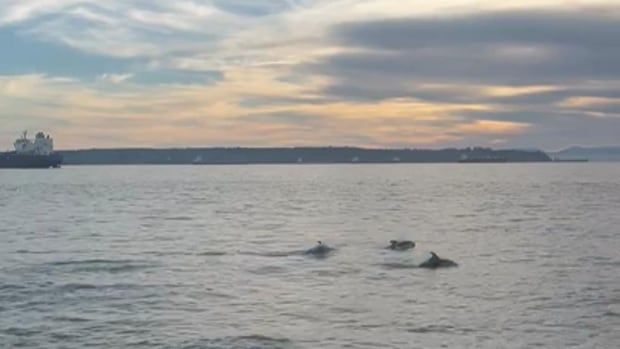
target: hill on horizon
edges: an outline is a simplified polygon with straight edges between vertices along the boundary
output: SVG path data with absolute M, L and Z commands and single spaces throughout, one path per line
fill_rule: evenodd
M 590 161 L 620 161 L 620 146 L 572 146 L 556 152 L 547 152 L 553 159 L 587 159 Z
M 452 148 L 437 150 L 411 149 L 370 149 L 350 147 L 305 147 L 283 148 L 180 148 L 158 149 L 141 148 L 127 149 L 98 149 L 63 151 L 59 151 L 63 156 L 66 164 L 152 164 L 251 164 L 290 163 L 418 163 L 457 162 L 465 158 L 470 159 L 495 159 L 500 158 L 510 162 L 527 162 L 550 161 L 549 156 L 541 151 L 505 150 L 496 150 L 481 147 L 460 149 Z

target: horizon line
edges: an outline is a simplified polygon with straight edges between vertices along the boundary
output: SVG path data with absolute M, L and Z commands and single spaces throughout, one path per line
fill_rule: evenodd
M 379 147 L 349 146 L 345 145 L 341 146 L 324 145 L 326 146 L 171 146 L 167 147 L 151 146 L 142 147 L 138 146 L 118 147 L 101 147 L 70 149 L 58 149 L 57 152 L 80 151 L 107 150 L 196 150 L 219 149 L 228 150 L 245 149 L 258 150 L 281 149 L 350 149 L 376 151 L 404 151 L 408 150 L 429 151 L 481 149 L 497 151 L 515 151 L 538 152 L 546 152 L 545 150 L 534 148 L 495 148 L 487 146 L 444 147 L 440 148 L 427 148 L 405 147 Z

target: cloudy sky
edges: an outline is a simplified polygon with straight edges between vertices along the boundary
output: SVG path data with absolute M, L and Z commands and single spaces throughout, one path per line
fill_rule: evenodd
M 23 129 L 52 132 L 60 149 L 131 146 L 235 146 L 348 145 L 371 147 L 422 147 L 481 146 L 557 149 L 570 145 L 599 145 L 620 144 L 620 5 L 617 0 L 428 1 L 418 0 L 0 0 L 0 149 L 6 149 Z

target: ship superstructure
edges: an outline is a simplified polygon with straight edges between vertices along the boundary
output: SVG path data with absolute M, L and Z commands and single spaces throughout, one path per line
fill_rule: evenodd
M 21 138 L 17 139 L 14 143 L 15 152 L 18 154 L 29 155 L 49 155 L 53 153 L 54 149 L 54 143 L 52 138 L 48 135 L 46 135 L 42 132 L 37 133 L 34 140 L 28 139 L 27 135 L 27 131 L 25 131 Z

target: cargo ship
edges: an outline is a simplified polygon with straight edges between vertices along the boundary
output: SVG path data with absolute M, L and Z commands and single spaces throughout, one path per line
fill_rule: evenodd
M 37 133 L 34 140 L 29 139 L 25 131 L 21 137 L 14 142 L 14 151 L 0 153 L 0 168 L 20 168 L 24 169 L 33 168 L 59 168 L 63 161 L 62 156 L 54 151 L 54 143 L 52 138 L 42 132 Z

